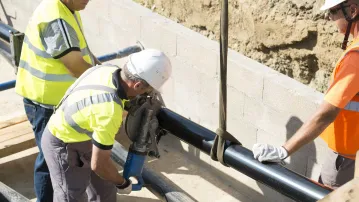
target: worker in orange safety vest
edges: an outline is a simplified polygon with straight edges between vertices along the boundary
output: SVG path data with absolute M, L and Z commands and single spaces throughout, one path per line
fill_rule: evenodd
M 359 149 L 359 38 L 358 34 L 359 30 L 359 0 L 326 0 L 320 10 L 326 10 L 330 20 L 334 21 L 340 33 L 345 35 L 342 47 L 345 50 L 336 64 L 332 74 L 330 85 L 324 97 L 324 100 L 311 118 L 297 131 L 295 135 L 291 138 L 281 147 L 277 147 L 266 144 L 254 144 L 253 149 L 254 157 L 260 161 L 276 162 L 280 162 L 299 149 L 319 136 L 321 136 L 328 145 L 330 151 L 321 171 L 319 182 L 335 189 L 353 179 L 356 153 Z M 348 38 L 351 33 L 353 40 L 347 48 Z

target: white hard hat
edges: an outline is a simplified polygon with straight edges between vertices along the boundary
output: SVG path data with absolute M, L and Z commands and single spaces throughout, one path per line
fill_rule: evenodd
M 162 52 L 158 50 L 152 49 L 147 49 L 130 55 L 127 64 L 127 68 L 130 73 L 143 79 L 156 90 L 159 90 L 162 85 L 167 81 L 171 74 L 172 70 L 171 64 L 169 58 Z
M 345 0 L 325 0 L 325 1 L 324 5 L 319 9 L 322 10 L 326 10 L 331 8 L 341 3 L 347 1 Z

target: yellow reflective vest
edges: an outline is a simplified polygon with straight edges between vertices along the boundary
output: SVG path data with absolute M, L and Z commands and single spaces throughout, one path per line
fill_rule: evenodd
M 113 80 L 118 80 L 118 75 L 121 70 L 117 66 L 101 65 L 92 68 L 86 71 L 69 89 L 57 108 L 56 112 L 51 117 L 47 125 L 50 132 L 59 139 L 66 143 L 71 143 L 88 141 L 92 139 L 93 144 L 102 149 L 111 149 L 122 122 L 123 106 L 127 98 L 120 83 Z
M 77 11 L 73 13 L 59 0 L 43 0 L 34 12 L 33 16 L 30 20 L 25 33 L 25 37 L 22 49 L 15 90 L 18 94 L 35 102 L 46 105 L 57 105 L 65 93 L 68 88 L 76 79 L 70 75 L 63 63 L 58 59 L 54 59 L 51 55 L 47 53 L 42 42 L 40 26 L 58 19 L 61 19 L 65 21 L 75 30 L 83 57 L 84 60 L 90 64 L 93 64 L 85 38 L 82 31 L 82 22 L 79 14 Z

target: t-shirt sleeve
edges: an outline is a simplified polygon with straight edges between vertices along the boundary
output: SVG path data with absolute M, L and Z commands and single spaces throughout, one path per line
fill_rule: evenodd
M 57 19 L 53 21 L 46 24 L 42 26 L 41 31 L 42 38 L 42 43 L 44 47 L 46 52 L 56 59 L 60 58 L 72 51 L 81 51 L 80 49 L 79 40 L 75 30 L 72 26 L 62 19 Z
M 339 108 L 344 108 L 350 101 L 359 91 L 359 52 L 349 52 L 345 57 L 342 62 L 329 88 L 325 95 L 324 100 L 333 105 Z
M 94 145 L 103 150 L 108 150 L 112 149 L 115 139 L 115 135 L 117 134 L 122 123 L 122 109 L 120 113 L 115 113 L 112 115 L 107 114 L 101 115 L 102 114 L 94 115 L 91 119 L 90 127 L 93 129 L 92 142 Z

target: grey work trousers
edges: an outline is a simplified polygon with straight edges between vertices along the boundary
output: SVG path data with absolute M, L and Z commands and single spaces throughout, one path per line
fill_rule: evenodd
M 94 202 L 115 202 L 116 200 L 117 190 L 115 185 L 108 181 L 102 179 L 91 170 L 91 166 L 92 145 L 91 141 L 76 143 L 65 143 L 51 134 L 47 127 L 45 129 L 42 138 L 41 144 L 46 162 L 49 168 L 52 183 L 54 191 L 54 195 L 53 202 L 83 202 L 87 201 Z
M 348 158 L 342 156 L 337 153 L 330 151 L 323 165 L 319 179 L 320 183 L 333 188 L 335 189 L 343 185 L 353 179 L 354 177 L 355 164 L 355 160 Z

